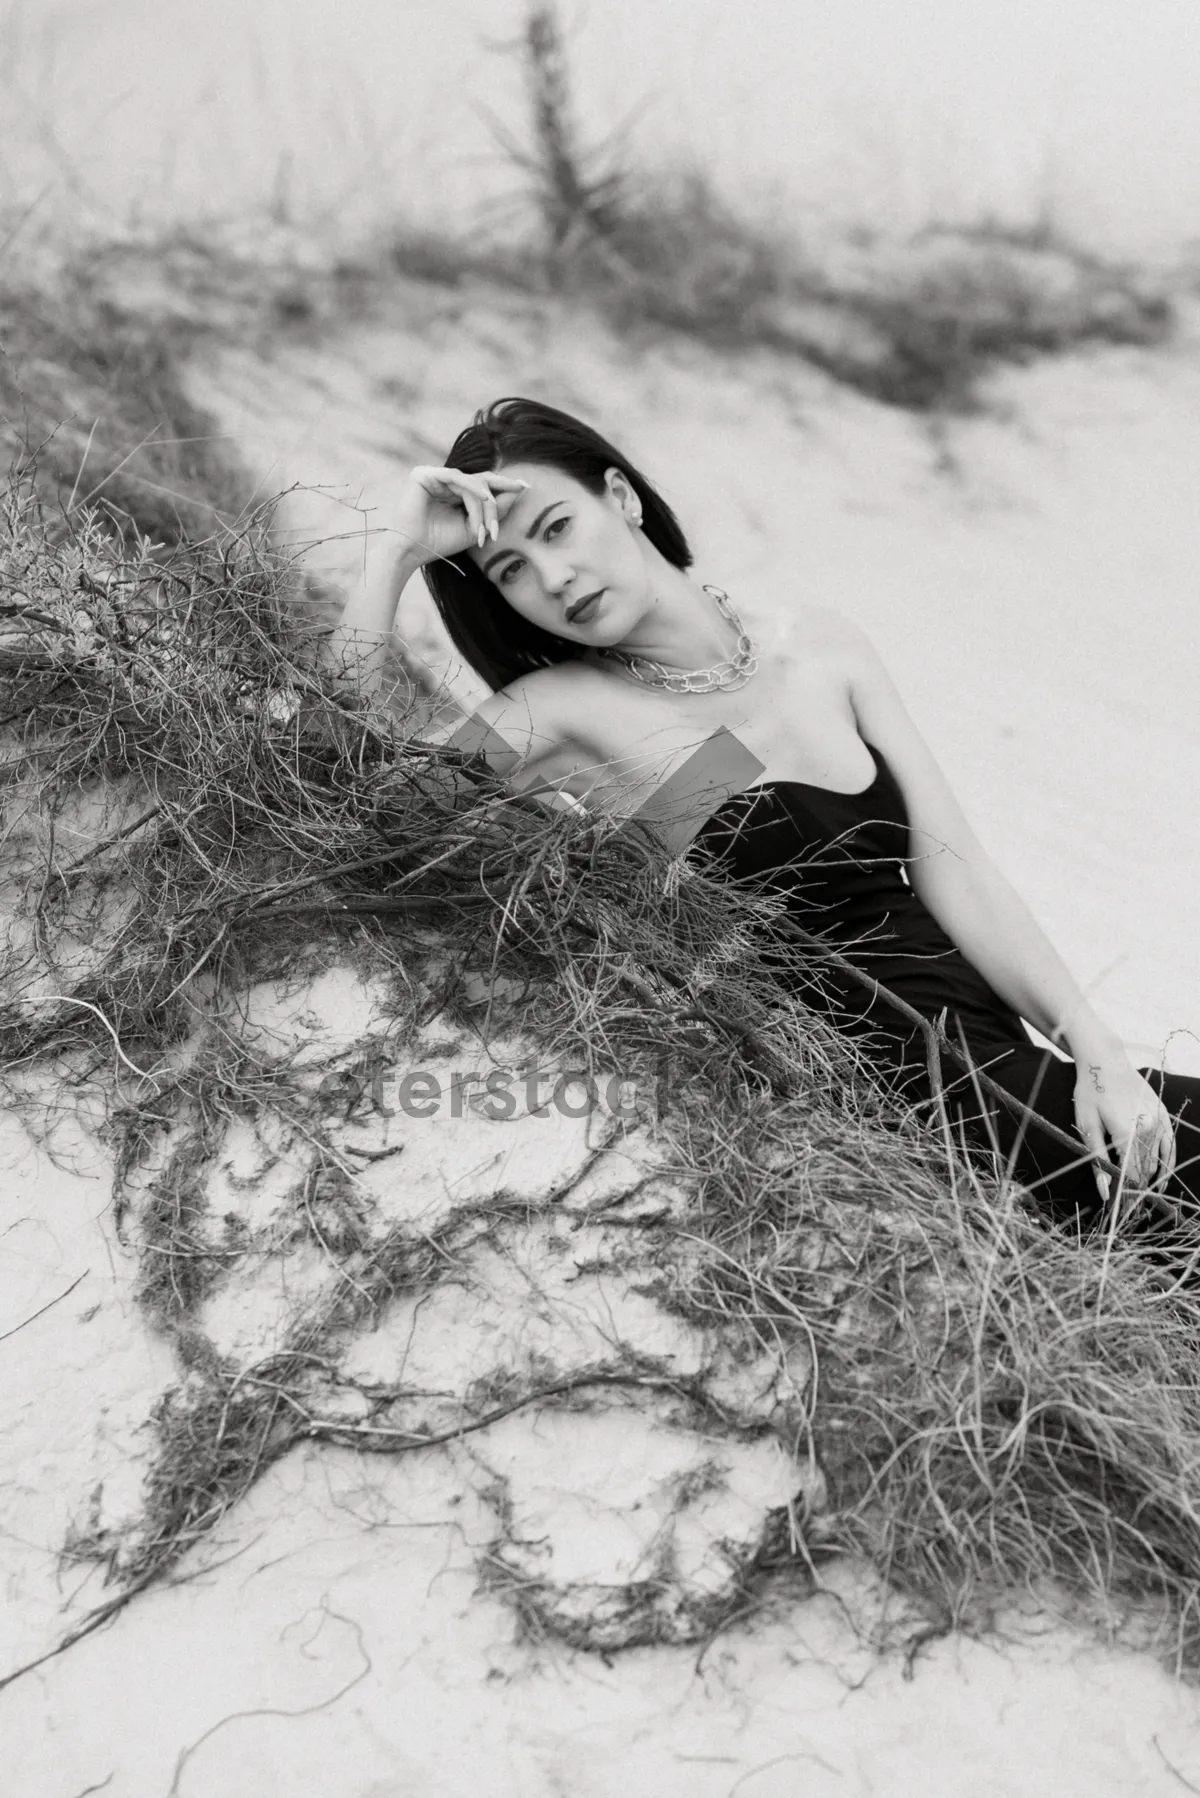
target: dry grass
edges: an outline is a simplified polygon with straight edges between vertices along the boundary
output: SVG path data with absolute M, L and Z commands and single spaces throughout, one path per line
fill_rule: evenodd
M 101 289 L 102 257 L 58 259 L 51 279 L 44 270 L 36 278 L 8 276 L 0 282 L 0 454 L 15 467 L 26 470 L 43 496 L 62 507 L 67 532 L 73 519 L 99 507 L 129 540 L 139 535 L 167 545 L 205 537 L 241 516 L 249 497 L 247 480 L 235 467 L 227 446 L 214 438 L 211 421 L 184 395 L 177 371 L 194 331 L 180 319 L 147 319 L 117 308 Z
M 336 1100 L 370 1097 L 382 1050 L 371 1040 L 344 1059 L 332 1097 L 245 1041 L 240 998 L 253 980 L 320 967 L 338 944 L 393 981 L 393 1047 L 439 1009 L 487 1038 L 517 1025 L 572 1065 L 670 1075 L 671 1109 L 657 1126 L 694 1204 L 685 1226 L 654 1225 L 643 1247 L 667 1300 L 732 1344 L 814 1357 L 816 1381 L 777 1424 L 789 1450 L 822 1466 L 829 1500 L 820 1515 L 782 1521 L 745 1569 L 739 1607 L 831 1553 L 865 1554 L 938 1627 L 981 1624 L 1017 1589 L 1116 1629 L 1132 1606 L 1156 1627 L 1156 1646 L 1190 1668 L 1196 1663 L 1198 1341 L 1195 1307 L 1125 1240 L 1077 1249 L 1041 1226 L 995 1168 L 948 1145 L 876 1086 L 857 1046 L 776 985 L 755 952 L 766 937 L 796 987 L 822 978 L 814 944 L 778 936 L 779 905 L 667 867 L 653 841 L 517 799 L 485 769 L 426 743 L 401 715 L 378 717 L 324 669 L 298 577 L 269 545 L 269 517 L 182 393 L 176 361 L 201 328 L 319 330 L 374 294 L 379 267 L 318 274 L 278 267 L 265 285 L 245 262 L 181 238 L 171 255 L 192 307 L 145 317 L 111 302 L 103 261 L 64 274 L 51 307 L 33 285 L 1 295 L 11 359 L 0 365 L 13 461 L 0 523 L 0 756 L 7 836 L 0 876 L 10 929 L 0 973 L 0 1036 L 14 1099 L 31 1075 L 104 1085 L 116 1158 L 118 1221 L 134 1205 L 146 1318 L 171 1335 L 189 1377 L 157 1414 L 160 1447 L 139 1542 L 73 1545 L 107 1562 L 120 1590 L 84 1630 L 176 1565 L 283 1451 L 305 1438 L 417 1453 L 439 1430 L 396 1423 L 381 1391 L 368 1418 L 348 1421 L 330 1375 L 348 1331 L 444 1278 L 478 1232 L 506 1228 L 505 1207 L 458 1214 L 436 1243 L 399 1228 L 377 1239 L 355 1211 L 329 1132 Z M 632 327 L 656 317 L 721 341 L 770 340 L 767 302 L 793 292 L 786 263 L 694 182 L 638 200 L 627 183 L 588 232 L 560 240 L 555 280 L 566 286 L 598 267 L 594 292 Z M 284 1355 L 249 1371 L 221 1361 L 195 1320 L 204 1300 L 245 1258 L 281 1250 L 209 1215 L 204 1176 L 225 1120 L 273 1115 L 301 1124 L 317 1158 L 293 1215 L 345 1274 L 335 1305 L 298 1321 Z M 579 1402 L 604 1382 L 662 1383 L 654 1369 L 635 1366 L 468 1395 L 445 1427 L 452 1438 L 525 1404 Z M 429 280 L 531 277 L 431 239 L 409 249 Z M 596 1647 L 658 1639 L 665 1625 L 650 1601 L 596 1621 Z M 961 332 L 949 388 L 940 351 L 922 395 L 966 394 L 980 361 Z M 739 1609 L 672 1622 L 707 1634 Z M 702 1380 L 677 1400 L 713 1420 Z M 929 290 L 909 316 L 938 335 Z M 513 1600 L 537 1624 L 538 1595 L 523 1589 Z
M 316 333 L 384 306 L 397 275 L 454 289 L 481 282 L 572 296 L 633 337 L 672 328 L 725 348 L 765 346 L 801 357 L 871 398 L 920 412 L 970 409 L 982 403 L 986 376 L 999 366 L 1090 344 L 1158 344 L 1174 330 L 1172 284 L 1080 246 L 1045 216 L 1021 230 L 994 220 L 925 230 L 907 241 L 853 239 L 816 246 L 777 212 L 769 217 L 723 195 L 702 163 L 664 170 L 638 157 L 628 121 L 618 120 L 600 144 L 587 143 L 574 118 L 569 44 L 554 0 L 528 0 L 521 33 L 508 47 L 522 58 L 526 103 L 524 127 L 495 126 L 518 185 L 508 210 L 494 202 L 477 223 L 441 230 L 411 223 L 380 193 L 375 220 L 355 252 L 338 236 L 322 256 L 318 228 L 293 229 L 282 190 L 258 219 L 173 227 L 139 244 L 129 227 L 119 248 L 106 240 L 112 214 L 82 211 L 78 250 L 67 257 L 40 243 L 46 267 L 32 284 L 0 279 L 0 410 L 17 429 L 25 411 L 56 421 L 38 464 L 47 476 L 75 463 L 98 420 L 88 452 L 89 485 L 76 490 L 74 466 L 66 484 L 78 499 L 96 487 L 155 534 L 212 529 L 185 509 L 199 500 L 222 507 L 230 498 L 220 462 L 198 446 L 205 427 L 182 402 L 171 371 L 174 352 L 201 331 Z M 124 258 L 132 269 L 168 265 L 176 293 L 151 328 L 112 299 L 111 266 Z M 45 236 L 36 192 L 19 205 L 15 190 L 0 224 L 0 242 L 26 250 Z M 67 191 L 87 191 L 86 171 L 69 168 L 59 147 L 52 152 Z M 45 148 L 54 144 L 54 120 L 44 115 L 35 127 Z M 117 382 L 123 399 L 117 412 L 102 403 Z M 151 530 L 149 495 L 157 485 L 162 502 Z M 23 433 L 27 449 L 41 444 L 36 428 Z M 178 429 L 161 429 L 168 412 Z
M 546 284 L 596 306 L 622 331 L 665 325 L 725 347 L 766 346 L 798 355 L 874 399 L 920 412 L 969 410 L 979 403 L 981 381 L 995 367 L 1092 343 L 1156 344 L 1170 334 L 1175 314 L 1165 289 L 1136 270 L 1083 250 L 1044 221 L 1024 232 L 985 222 L 973 229 L 930 229 L 901 244 L 859 239 L 839 252 L 812 253 L 782 219 L 758 219 L 724 199 L 700 163 L 663 174 L 640 167 L 622 126 L 601 146 L 587 146 L 574 120 L 567 42 L 553 0 L 529 0 L 522 42 L 529 120 L 524 143 L 497 125 L 497 137 L 523 180 L 538 240 L 507 258 L 511 272 L 539 270 Z M 439 260 L 446 270 L 453 260 L 446 245 Z
M 182 392 L 175 369 L 192 346 L 213 334 L 242 341 L 314 340 L 387 311 L 398 279 L 450 290 L 516 289 L 598 312 L 619 334 L 638 343 L 677 331 L 724 351 L 766 348 L 804 360 L 868 398 L 920 413 L 964 412 L 985 404 L 987 376 L 998 368 L 1093 345 L 1158 345 L 1174 332 L 1176 309 L 1169 281 L 1089 251 L 1046 224 L 1021 232 L 994 222 L 926 229 L 905 241 L 871 237 L 809 245 L 785 217 L 761 214 L 724 196 L 701 164 L 664 170 L 641 167 L 627 146 L 589 153 L 572 123 L 565 53 L 544 19 L 528 47 L 530 118 L 528 144 L 503 137 L 521 184 L 508 219 L 440 230 L 391 216 L 351 252 L 271 229 L 267 252 L 241 226 L 180 227 L 147 240 L 97 241 L 51 257 L 32 279 L 0 279 L 0 412 L 6 449 L 35 455 L 41 481 L 53 480 L 73 504 L 102 500 L 158 541 L 206 534 L 237 517 L 246 501 L 245 480 L 230 476 L 228 455 Z
M 1109 1612 L 1153 1600 L 1162 1645 L 1181 1663 L 1193 1664 L 1200 1641 L 1195 1579 L 1200 1547 L 1200 1393 L 1194 1377 L 1196 1304 L 1168 1287 L 1152 1265 L 1124 1243 L 1079 1249 L 1037 1221 L 1016 1187 L 998 1188 L 911 1141 L 898 1146 L 791 1101 L 752 1105 L 725 1139 L 722 1163 L 702 1184 L 697 1230 L 701 1250 L 679 1298 L 704 1320 L 751 1323 L 763 1343 L 778 1350 L 799 1336 L 809 1344 L 820 1371 L 814 1406 L 796 1427 L 810 1437 L 829 1486 L 829 1511 L 819 1524 L 820 1543 L 861 1553 L 945 1626 L 979 1619 L 981 1605 L 1002 1606 L 1016 1592 Z
M 1200 1334 L 1195 1303 L 1124 1239 L 1077 1249 L 1036 1221 L 1020 1192 L 933 1132 L 872 1081 L 860 1048 L 777 984 L 757 955 L 767 938 L 796 981 L 821 982 L 819 956 L 783 935 L 778 903 L 669 866 L 653 839 L 516 798 L 483 767 L 405 733 L 403 717 L 377 717 L 321 667 L 311 631 L 289 606 L 293 577 L 265 541 L 266 518 L 168 551 L 120 537 L 100 511 L 49 509 L 29 471 L 18 470 L 6 493 L 0 559 L 5 611 L 0 657 L 11 940 L 1 972 L 0 1034 L 16 1096 L 27 1070 L 53 1066 L 106 1079 L 121 1183 L 138 1190 L 143 1305 L 174 1338 L 190 1379 L 160 1408 L 160 1450 L 141 1547 L 110 1562 L 126 1596 L 165 1572 L 293 1441 L 313 1438 L 416 1452 L 438 1432 L 386 1421 L 393 1394 L 374 1392 L 375 1416 L 350 1422 L 336 1404 L 338 1348 L 357 1324 L 444 1278 L 475 1232 L 501 1228 L 504 1211 L 455 1216 L 443 1242 L 399 1229 L 377 1241 L 353 1213 L 326 1128 L 335 1106 L 370 1093 L 378 1043 L 346 1058 L 336 1094 L 259 1055 L 241 1034 L 240 996 L 252 981 L 318 964 L 337 940 L 392 981 L 398 1040 L 436 1009 L 489 1037 L 517 1026 L 572 1064 L 652 1075 L 668 1059 L 672 1105 L 660 1124 L 675 1177 L 694 1195 L 684 1226 L 654 1225 L 646 1253 L 669 1300 L 728 1342 L 812 1357 L 816 1379 L 776 1424 L 789 1450 L 823 1468 L 828 1502 L 793 1544 L 746 1565 L 746 1603 L 778 1565 L 849 1551 L 868 1557 L 938 1627 L 981 1623 L 1017 1588 L 1114 1629 L 1131 1606 L 1157 1619 L 1157 1646 L 1190 1668 L 1200 1651 L 1194 1595 L 1200 1571 Z M 234 1235 L 206 1213 L 203 1180 L 217 1121 L 272 1112 L 298 1117 L 320 1152 L 294 1215 L 345 1275 L 333 1305 L 298 1321 L 283 1357 L 251 1370 L 224 1363 L 195 1324 L 199 1304 L 241 1259 L 280 1245 Z M 484 1428 L 496 1408 L 476 1393 L 446 1428 Z M 562 1402 L 541 1380 L 505 1403 Z M 634 1365 L 602 1376 L 645 1383 L 655 1372 Z
M 718 345 L 783 347 L 880 400 L 921 410 L 972 405 L 990 367 L 1090 341 L 1155 343 L 1171 328 L 1170 302 L 1134 275 L 1050 238 L 960 232 L 817 266 L 783 233 L 740 216 L 699 172 L 662 180 L 580 150 L 550 8 L 530 46 L 535 229 L 515 247 L 400 228 L 355 261 L 262 265 L 183 232 L 166 244 L 61 261 L 54 277 L 0 287 L 0 414 L 12 463 L 0 514 L 0 770 L 5 830 L 0 892 L 10 930 L 0 965 L 0 1047 L 12 1098 L 97 1081 L 107 1098 L 119 1227 L 133 1213 L 146 1321 L 171 1336 L 187 1378 L 163 1398 L 146 1511 L 135 1543 L 75 1540 L 70 1552 L 106 1561 L 119 1590 L 59 1646 L 97 1627 L 204 1539 L 279 1455 L 305 1439 L 417 1453 L 533 1404 L 582 1403 L 603 1386 L 665 1390 L 708 1427 L 761 1429 L 721 1414 L 708 1389 L 636 1363 L 469 1392 L 442 1423 L 397 1421 L 395 1392 L 356 1390 L 367 1411 L 348 1414 L 338 1356 L 352 1332 L 452 1275 L 470 1245 L 526 1213 L 521 1200 L 459 1210 L 441 1234 L 373 1233 L 356 1210 L 331 1134 L 337 1103 L 369 1103 L 382 1050 L 368 1039 L 342 1058 L 332 1095 L 246 1041 L 241 1004 L 248 985 L 351 953 L 392 985 L 392 1047 L 439 1011 L 488 1039 L 519 1025 L 551 1060 L 651 1077 L 670 1067 L 671 1108 L 653 1124 L 692 1203 L 685 1223 L 655 1222 L 637 1240 L 658 1295 L 734 1348 L 811 1361 L 816 1373 L 774 1424 L 790 1453 L 820 1465 L 827 1495 L 819 1513 L 774 1518 L 736 1596 L 669 1625 L 697 1640 L 835 1554 L 865 1556 L 935 1629 L 984 1626 L 1016 1592 L 1115 1632 L 1133 1615 L 1158 1650 L 1192 1673 L 1200 1662 L 1200 1337 L 1196 1304 L 1123 1237 L 1078 1248 L 1044 1227 L 996 1167 L 949 1144 L 875 1085 L 859 1048 L 774 981 L 755 948 L 767 939 L 794 988 L 821 983 L 815 946 L 783 935 L 778 905 L 669 868 L 653 841 L 516 798 L 484 767 L 426 743 L 402 714 L 379 716 L 323 667 L 299 576 L 270 546 L 270 515 L 183 392 L 178 361 L 203 331 L 318 334 L 381 303 L 396 272 L 441 285 L 491 281 L 573 295 L 630 332 L 669 326 Z M 298 1319 L 282 1353 L 247 1369 L 218 1356 L 197 1318 L 237 1266 L 290 1245 L 211 1216 L 205 1179 L 226 1121 L 275 1116 L 302 1126 L 316 1159 L 284 1212 L 345 1275 L 332 1303 Z M 670 1636 L 649 1590 L 567 1639 L 606 1650 Z M 162 265 L 169 273 L 150 309 L 119 303 L 120 278 Z M 534 1590 L 507 1586 L 529 1630 L 556 1627 Z

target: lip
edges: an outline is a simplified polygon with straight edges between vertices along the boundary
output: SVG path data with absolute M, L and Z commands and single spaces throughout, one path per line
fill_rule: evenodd
M 584 620 L 592 616 L 599 601 L 606 590 L 600 589 L 587 596 L 583 600 L 575 602 L 567 611 L 565 615 L 566 621 L 572 623 Z

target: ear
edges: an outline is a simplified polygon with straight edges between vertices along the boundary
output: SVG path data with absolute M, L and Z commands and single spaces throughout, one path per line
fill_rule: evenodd
M 640 499 L 624 474 L 618 468 L 610 467 L 605 474 L 605 481 L 608 492 L 630 523 L 640 523 L 642 510 Z

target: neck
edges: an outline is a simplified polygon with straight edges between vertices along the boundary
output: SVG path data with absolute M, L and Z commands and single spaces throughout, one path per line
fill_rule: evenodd
M 610 647 L 627 655 L 643 657 L 683 671 L 710 666 L 732 655 L 738 637 L 733 627 L 720 612 L 712 595 L 698 582 L 653 551 L 655 560 L 651 567 L 654 594 L 645 612 L 622 640 Z

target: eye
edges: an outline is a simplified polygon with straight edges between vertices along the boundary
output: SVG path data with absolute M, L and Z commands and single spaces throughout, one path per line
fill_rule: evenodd
M 550 522 L 543 531 L 543 540 L 548 541 L 560 533 L 571 522 L 570 515 L 565 515 Z M 504 584 L 510 575 L 519 570 L 523 564 L 523 559 L 516 559 L 505 564 L 496 578 L 497 584 Z

